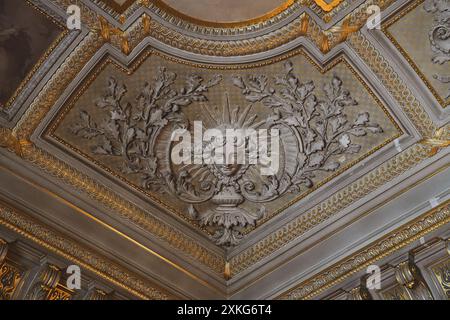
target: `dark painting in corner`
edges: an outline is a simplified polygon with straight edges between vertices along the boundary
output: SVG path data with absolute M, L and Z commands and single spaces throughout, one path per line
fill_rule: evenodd
M 0 107 L 5 106 L 22 82 L 32 70 L 34 65 L 36 64 L 62 32 L 62 28 L 55 23 L 43 13 L 40 12 L 25 0 L 0 0 Z

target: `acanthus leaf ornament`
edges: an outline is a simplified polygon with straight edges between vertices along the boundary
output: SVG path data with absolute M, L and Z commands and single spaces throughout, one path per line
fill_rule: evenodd
M 207 81 L 197 75 L 189 76 L 181 89 L 175 89 L 176 74 L 161 68 L 154 82 L 145 84 L 134 104 L 125 101 L 126 86 L 111 78 L 105 93 L 95 106 L 101 109 L 105 117 L 102 122 L 95 121 L 89 112 L 81 111 L 80 121 L 71 127 L 72 133 L 96 142 L 91 151 L 96 155 L 122 158 L 121 172 L 139 177 L 143 188 L 156 192 L 165 192 L 187 204 L 186 217 L 212 230 L 213 238 L 217 245 L 228 247 L 236 246 L 242 239 L 246 229 L 257 224 L 266 214 L 265 204 L 275 200 L 289 193 L 297 193 L 314 186 L 319 172 L 331 172 L 340 169 L 342 155 L 359 153 L 361 146 L 353 141 L 353 137 L 359 137 L 384 132 L 379 125 L 371 123 L 369 112 L 361 112 L 351 122 L 345 110 L 359 105 L 343 87 L 343 81 L 336 75 L 323 87 L 324 99 L 320 99 L 315 92 L 316 88 L 313 80 L 302 83 L 295 73 L 293 63 L 286 61 L 284 74 L 274 77 L 273 83 L 264 75 L 246 77 L 236 76 L 231 79 L 232 84 L 241 90 L 249 105 L 242 109 L 238 106 L 232 106 L 227 92 L 219 114 L 207 102 L 207 92 L 223 79 L 218 75 Z M 200 105 L 204 115 L 209 117 L 219 131 L 224 132 L 229 129 L 278 129 L 281 138 L 280 164 L 278 171 L 268 176 L 261 176 L 259 169 L 262 164 L 221 164 L 211 163 L 176 165 L 168 161 L 173 144 L 169 136 L 177 127 L 192 130 L 191 121 L 183 110 L 190 105 Z M 268 115 L 250 115 L 252 108 L 257 104 L 267 109 Z M 205 151 L 215 147 L 211 142 L 203 141 L 200 147 Z M 252 145 L 249 137 L 245 137 L 244 144 L 247 151 Z M 247 203 L 253 205 L 248 209 Z

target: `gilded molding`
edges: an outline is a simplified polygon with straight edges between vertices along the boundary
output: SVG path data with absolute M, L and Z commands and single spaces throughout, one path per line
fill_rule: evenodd
M 0 203 L 0 224 L 24 237 L 65 258 L 76 263 L 106 280 L 126 290 L 136 296 L 143 299 L 167 299 L 172 297 L 168 294 L 147 281 L 141 279 L 116 264 L 80 245 L 65 236 L 59 234 L 29 217 Z M 45 283 L 51 283 L 47 280 L 55 278 L 47 275 L 42 278 Z
M 56 101 L 64 90 L 75 77 L 82 68 L 103 44 L 103 42 L 96 33 L 90 33 L 85 37 L 81 43 L 70 55 L 58 69 L 39 94 L 27 110 L 11 133 L 20 140 L 29 138 L 34 130 Z
M 287 0 L 281 5 L 265 15 L 252 19 L 244 21 L 227 23 L 216 23 L 201 20 L 185 15 L 163 3 L 161 0 L 156 0 L 152 1 L 148 0 L 129 0 L 121 6 L 117 5 L 113 0 L 93 0 L 95 3 L 118 21 L 122 23 L 141 7 L 146 7 L 166 21 L 174 25 L 180 26 L 185 29 L 198 32 L 200 34 L 213 34 L 219 31 L 220 34 L 237 34 L 258 30 L 271 25 L 280 21 L 303 7 L 307 7 L 325 22 L 330 22 L 333 17 L 345 8 L 349 7 L 352 3 L 346 0 L 335 0 L 331 3 L 321 0 Z
M 292 7 L 298 3 L 301 4 L 307 4 L 310 0 L 286 0 L 279 6 L 269 12 L 258 17 L 246 20 L 234 22 L 215 22 L 203 20 L 184 14 L 176 9 L 167 4 L 162 0 L 155 0 L 151 1 L 147 0 L 139 0 L 140 4 L 145 7 L 154 8 L 154 11 L 160 13 L 158 14 L 166 20 L 176 24 L 181 22 L 184 23 L 208 28 L 233 29 L 255 26 L 269 25 L 284 18 L 291 11 Z M 99 0 L 102 1 L 110 1 L 108 0 Z
M 8 243 L 4 240 L 1 237 L 0 239 L 0 265 L 2 265 L 6 257 L 8 250 Z
M 446 127 L 443 127 L 439 129 L 437 129 L 431 137 L 423 139 L 421 142 L 422 144 L 427 145 L 431 147 L 429 154 L 430 157 L 435 155 L 436 154 L 442 149 L 450 146 L 450 133 L 449 126 Z
M 300 235 L 324 220 L 335 209 L 334 205 L 337 201 L 339 208 L 343 208 L 360 197 L 350 198 L 353 188 L 341 192 L 335 196 L 335 200 L 327 202 L 326 211 L 320 207 L 315 208 L 306 221 L 304 216 L 295 221 L 279 234 L 276 245 L 272 245 L 273 237 L 264 239 L 252 248 L 233 258 L 230 262 L 232 275 L 239 273 L 283 245 L 295 239 L 296 235 Z M 50 82 L 57 87 L 47 86 L 26 114 L 14 131 L 21 134 L 25 137 L 29 136 L 35 129 L 31 126 L 36 126 L 58 96 L 58 90 L 66 86 L 70 79 L 63 79 L 67 82 L 57 80 L 65 76 L 59 73 L 67 74 L 63 65 L 55 77 Z M 88 182 L 80 183 L 85 180 L 89 181 L 88 177 L 79 178 L 73 169 L 68 168 L 66 164 L 62 163 L 58 166 L 52 165 L 52 157 L 44 152 L 39 152 L 31 147 L 32 152 L 27 153 L 33 157 L 27 159 L 37 163 L 43 168 L 49 168 L 53 175 L 61 176 L 79 189 Z M 407 113 L 417 125 L 423 128 L 421 121 L 425 118 L 427 131 L 434 130 L 434 125 L 414 97 L 412 102 L 405 105 L 411 111 Z M 122 199 L 117 200 L 108 189 L 108 197 L 98 196 L 94 197 L 111 208 L 117 208 L 128 207 L 127 203 Z M 423 151 L 427 148 L 417 147 L 408 151 L 406 158 L 414 158 L 413 162 L 407 161 L 401 161 L 402 166 L 408 164 L 413 166 L 419 163 L 422 158 L 427 158 Z M 207 266 L 219 274 L 223 272 L 225 261 L 219 256 L 210 256 L 201 260 L 207 260 Z M 395 90 L 404 88 L 409 91 L 389 65 L 387 77 L 392 77 L 392 72 L 396 77 L 397 85 L 390 87 Z M 138 213 L 132 221 L 145 221 L 141 216 L 146 214 L 139 210 L 128 210 L 126 214 L 132 216 L 134 212 Z M 369 57 L 375 49 L 369 45 L 368 49 L 362 47 L 361 51 L 365 53 L 364 57 Z M 96 39 L 98 35 L 90 34 L 81 48 L 91 45 L 92 38 Z M 394 161 L 385 165 L 384 168 L 389 168 L 397 166 L 398 162 Z M 189 256 L 196 258 L 198 254 L 196 250 L 190 250 Z M 73 62 L 69 59 L 74 59 L 79 55 L 74 52 L 74 57 L 68 57 L 68 65 Z M 364 190 L 365 183 L 357 185 L 358 190 Z M 390 179 L 379 181 L 375 186 L 380 186 Z M 323 213 L 319 220 L 316 215 L 317 211 Z M 338 200 L 342 198 L 349 199 L 345 202 Z M 297 233 L 289 232 L 294 227 Z M 191 245 L 184 245 L 183 248 L 191 248 Z M 119 201 L 121 205 L 115 205 L 114 201 Z M 403 172 L 408 168 L 402 168 L 399 172 Z M 402 91 L 395 96 L 402 96 Z M 92 187 L 96 182 L 90 181 Z M 179 241 L 171 241 L 178 245 Z M 92 192 L 87 193 L 93 198 Z M 383 73 L 383 69 L 376 71 Z M 94 186 L 89 190 L 96 190 Z M 158 237 L 165 237 L 162 233 Z M 412 97 L 412 92 L 407 95 Z M 374 189 L 369 189 L 366 194 Z M 39 102 L 43 104 L 39 108 Z M 358 35 L 358 39 L 363 36 Z M 205 253 L 200 255 L 205 257 Z M 38 153 L 42 156 L 37 157 Z
M 301 299 L 310 299 L 327 289 L 339 283 L 350 276 L 381 259 L 415 241 L 430 232 L 450 222 L 450 200 L 440 206 L 424 214 L 420 217 L 378 240 L 374 243 L 329 268 L 285 293 L 282 294 L 277 298 L 282 299 L 296 300 Z
M 432 267 L 432 271 L 438 283 L 447 299 L 450 299 L 450 259 L 447 259 L 442 262 Z
M 7 262 L 0 264 L 0 300 L 11 300 L 20 284 L 23 278 L 23 273 L 17 268 L 13 265 Z
M 53 265 L 47 264 L 44 265 L 39 273 L 38 278 L 29 291 L 26 296 L 26 300 L 46 300 L 47 298 L 56 287 L 60 281 L 62 273 L 60 269 Z
M 358 54 L 372 70 L 377 76 L 386 88 L 389 91 L 411 120 L 419 132 L 424 137 L 429 137 L 433 135 L 437 129 L 433 122 L 411 91 L 396 72 L 389 61 L 378 51 L 377 51 L 373 45 L 362 33 L 358 32 L 351 35 L 348 41 Z
M 62 301 L 71 300 L 73 296 L 73 292 L 64 286 L 60 284 L 59 284 L 52 290 L 51 290 L 46 298 L 47 300 L 56 301 Z
M 366 175 L 305 213 L 271 234 L 248 249 L 242 252 L 230 260 L 231 272 L 233 276 L 249 268 L 254 264 L 263 259 L 284 246 L 300 237 L 309 230 L 330 218 L 344 209 L 351 204 L 367 195 L 404 172 L 417 165 L 428 157 L 428 149 L 419 145 L 415 145 L 401 153 L 389 161 Z
M 304 13 L 285 26 L 276 30 L 263 35 L 243 40 L 213 40 L 203 39 L 202 36 L 210 33 L 199 27 L 194 28 L 199 36 L 189 36 L 170 27 L 165 26 L 152 19 L 149 24 L 145 17 L 140 17 L 125 31 L 121 31 L 121 35 L 126 35 L 128 46 L 127 50 L 123 51 L 123 38 L 117 37 L 110 42 L 124 52 L 130 52 L 148 36 L 160 41 L 172 47 L 199 54 L 213 56 L 230 56 L 247 55 L 266 51 L 280 46 L 302 36 L 309 38 L 323 53 L 327 52 L 343 41 L 342 34 L 344 28 L 347 32 L 353 28 L 357 31 L 362 27 L 369 16 L 367 12 L 368 6 L 375 4 L 384 9 L 394 2 L 393 0 L 374 0 L 363 3 L 336 25 L 328 30 L 323 30 L 308 14 Z M 84 4 L 80 4 L 83 23 L 93 30 L 97 30 L 102 18 Z M 65 7 L 70 4 L 70 0 L 56 0 L 61 7 Z M 309 18 L 307 33 L 302 26 L 305 16 Z M 212 35 L 224 33 L 213 29 Z M 170 22 L 179 27 L 172 18 Z M 351 29 L 345 26 L 344 22 L 350 25 Z M 255 31 L 251 27 L 250 31 Z
M 423 277 L 421 272 L 418 266 L 411 259 L 401 263 L 396 267 L 395 274 L 396 279 L 398 283 L 402 285 L 406 288 L 410 295 L 414 297 L 414 300 L 433 300 L 433 296 L 426 282 Z
M 302 36 L 309 38 L 323 53 L 327 52 L 343 41 L 342 35 L 343 31 L 350 32 L 354 32 L 362 27 L 369 16 L 367 12 L 367 7 L 374 3 L 378 3 L 383 9 L 394 1 L 370 1 L 357 8 L 338 24 L 328 30 L 322 30 L 318 24 L 308 14 L 304 13 L 287 25 L 275 31 L 253 38 L 242 40 L 232 40 L 228 41 L 216 40 L 209 40 L 188 36 L 164 26 L 155 21 L 151 22 L 150 36 L 171 46 L 187 51 L 199 54 L 217 56 L 232 56 L 247 55 L 266 51 L 280 46 Z M 143 34 L 140 23 L 136 23 L 133 29 L 128 31 L 133 36 L 130 40 L 130 44 L 133 49 L 136 46 L 145 38 L 146 34 Z M 308 17 L 308 27 L 305 34 L 304 22 L 306 17 Z M 348 26 L 352 27 L 350 30 Z
M 316 4 L 320 6 L 320 7 L 323 11 L 328 12 L 332 11 L 335 7 L 339 5 L 343 0 L 334 0 L 330 2 L 327 2 L 323 0 L 314 0 Z

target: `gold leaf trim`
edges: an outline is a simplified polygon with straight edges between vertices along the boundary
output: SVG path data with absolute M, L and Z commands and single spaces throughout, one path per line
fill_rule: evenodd
M 323 0 L 314 0 L 315 2 L 323 11 L 328 12 L 332 11 L 335 7 L 339 5 L 343 0 L 334 0 L 330 3 L 328 3 Z
M 12 208 L 0 202 L 0 224 L 24 237 L 53 252 L 71 261 L 76 263 L 106 280 L 122 288 L 136 296 L 143 299 L 152 299 L 163 300 L 175 297 L 166 292 L 145 280 L 141 279 L 109 260 L 93 252 L 86 247 L 80 245 L 65 235 L 63 236 L 40 223 Z
M 301 299 L 310 299 L 327 289 L 337 284 L 366 267 L 404 247 L 409 244 L 427 234 L 450 222 L 450 199 L 438 207 L 424 214 L 420 217 L 378 240 L 350 257 L 344 259 L 322 272 L 318 275 L 311 278 L 287 292 L 280 295 L 278 299 L 290 299 L 294 300 Z

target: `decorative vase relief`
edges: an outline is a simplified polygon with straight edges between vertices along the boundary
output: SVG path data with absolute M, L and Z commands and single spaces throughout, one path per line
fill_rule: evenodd
M 429 33 L 431 49 L 434 54 L 432 61 L 433 63 L 442 65 L 447 64 L 450 60 L 450 2 L 447 0 L 427 0 L 425 2 L 424 9 L 428 12 L 434 14 L 434 23 L 432 28 Z M 450 74 L 443 75 L 441 74 L 435 74 L 434 78 L 441 82 L 450 84 Z M 445 98 L 450 98 L 450 85 Z
M 327 79 L 319 90 L 313 81 L 301 81 L 291 61 L 285 61 L 281 73 L 270 79 L 264 75 L 241 74 L 213 75 L 207 78 L 197 75 L 190 75 L 184 80 L 165 68 L 159 68 L 153 82 L 145 84 L 133 103 L 127 96 L 127 84 L 112 77 L 104 84 L 105 92 L 87 112 L 85 108 L 77 111 L 78 115 L 70 125 L 69 134 L 89 141 L 90 152 L 94 156 L 115 159 L 116 168 L 122 175 L 137 177 L 140 182 L 140 187 L 156 194 L 174 197 L 185 204 L 184 214 L 189 219 L 208 229 L 217 245 L 228 247 L 236 246 L 243 238 L 246 228 L 256 225 L 257 221 L 265 217 L 267 204 L 288 194 L 297 194 L 315 186 L 319 175 L 336 171 L 341 167 L 346 156 L 359 154 L 362 146 L 354 140 L 362 137 L 382 135 L 384 127 L 371 121 L 371 114 L 366 111 L 358 112 L 359 105 L 337 74 L 325 78 Z M 224 132 L 228 129 L 277 129 L 280 137 L 277 172 L 268 176 L 260 174 L 261 164 L 174 164 L 171 160 L 171 152 L 175 144 L 172 140 L 174 130 L 185 128 L 192 133 L 194 120 L 201 120 L 209 127 Z M 212 91 L 226 84 L 228 88 L 219 90 L 222 105 L 214 106 L 209 99 Z M 249 137 L 244 138 L 245 150 L 252 148 Z M 200 146 L 205 150 L 215 146 L 207 141 Z M 233 101 L 241 92 L 240 106 L 235 105 Z M 228 94 L 233 89 L 234 95 Z M 251 204 L 251 209 L 245 204 Z

